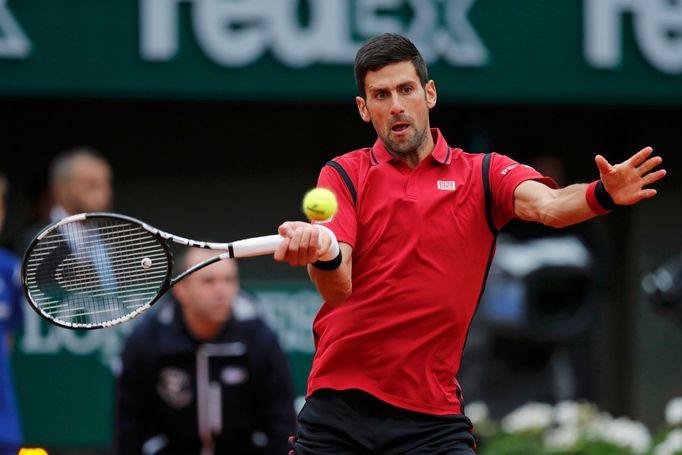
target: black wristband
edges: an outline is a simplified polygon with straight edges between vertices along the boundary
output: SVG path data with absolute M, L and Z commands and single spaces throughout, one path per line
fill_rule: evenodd
M 313 266 L 321 270 L 328 271 L 332 271 L 337 269 L 341 265 L 342 259 L 342 254 L 340 249 L 338 255 L 334 259 L 327 261 L 321 261 L 319 260 L 311 264 Z
M 618 206 L 606 190 L 601 180 L 599 180 L 596 185 L 595 190 L 595 196 L 599 204 L 606 210 L 610 211 L 616 209 Z

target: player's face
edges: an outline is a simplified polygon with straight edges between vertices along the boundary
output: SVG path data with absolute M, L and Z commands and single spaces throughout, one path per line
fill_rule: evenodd
M 412 61 L 407 61 L 388 65 L 376 71 L 368 72 L 365 79 L 366 100 L 358 96 L 356 100 L 361 117 L 367 122 L 371 122 L 377 134 L 389 151 L 400 158 L 418 153 L 429 143 L 429 110 L 436 104 L 436 93 L 434 81 L 428 81 L 423 88 Z
M 222 260 L 193 273 L 178 284 L 181 288 L 177 294 L 186 312 L 190 313 L 193 320 L 203 324 L 220 325 L 229 319 L 233 302 L 239 289 L 238 273 L 235 261 L 229 260 Z M 215 252 L 208 251 L 188 255 L 188 266 L 199 262 L 213 256 Z
M 88 157 L 78 157 L 73 161 L 70 178 L 57 189 L 57 197 L 58 201 L 68 213 L 74 213 L 100 211 L 107 211 L 111 209 L 112 196 L 111 171 L 107 163 Z

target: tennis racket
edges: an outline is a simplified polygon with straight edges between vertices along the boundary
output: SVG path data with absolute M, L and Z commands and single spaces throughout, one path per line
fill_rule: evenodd
M 27 248 L 22 265 L 22 281 L 26 297 L 32 308 L 51 323 L 69 329 L 94 329 L 118 325 L 138 316 L 150 308 L 163 294 L 188 275 L 225 258 L 241 258 L 272 254 L 283 238 L 279 235 L 257 237 L 226 243 L 201 242 L 167 233 L 131 217 L 112 213 L 83 213 L 65 218 L 43 229 Z M 173 264 L 170 242 L 192 247 L 220 250 L 225 251 L 194 266 L 172 278 Z

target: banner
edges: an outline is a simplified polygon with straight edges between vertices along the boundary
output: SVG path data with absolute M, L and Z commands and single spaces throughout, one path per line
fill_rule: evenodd
M 511 2 L 502 0 L 262 0 L 73 0 L 65 3 L 48 0 L 0 0 L 0 96 L 67 96 L 266 101 L 351 100 L 356 93 L 351 69 L 355 52 L 365 39 L 387 31 L 408 35 L 423 52 L 439 91 L 439 99 L 446 102 L 537 103 L 678 103 L 682 101 L 682 3 L 665 0 L 572 0 Z

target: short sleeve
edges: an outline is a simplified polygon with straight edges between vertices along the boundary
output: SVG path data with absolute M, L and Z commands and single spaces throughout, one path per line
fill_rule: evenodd
M 512 219 L 516 217 L 514 207 L 514 193 L 519 184 L 527 180 L 534 180 L 553 188 L 559 187 L 554 180 L 543 175 L 533 168 L 527 165 L 521 164 L 505 155 L 493 154 L 489 174 L 489 178 L 492 192 L 493 210 L 493 216 L 496 227 L 500 228 Z
M 357 217 L 354 203 L 349 189 L 337 170 L 329 166 L 324 166 L 321 171 L 318 180 L 317 187 L 330 189 L 335 194 L 338 202 L 338 209 L 336 214 L 329 220 L 314 223 L 316 224 L 322 224 L 333 231 L 336 236 L 338 241 L 346 243 L 355 249 L 355 244 L 357 232 Z

